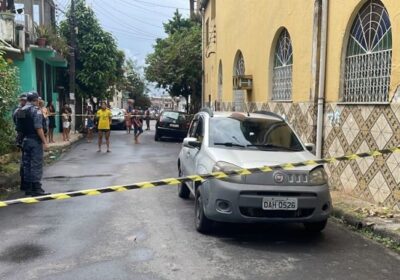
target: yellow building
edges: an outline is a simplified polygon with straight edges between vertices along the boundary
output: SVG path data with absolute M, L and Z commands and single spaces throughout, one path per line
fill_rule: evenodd
M 241 111 L 270 110 L 284 115 L 304 141 L 316 143 L 318 156 L 332 156 L 392 147 L 400 144 L 400 67 L 400 16 L 400 1 L 396 0 L 209 0 L 203 0 L 203 59 L 204 71 L 203 102 L 219 110 L 234 110 Z M 331 164 L 327 169 L 333 187 L 363 199 L 400 209 L 400 154 L 388 156 Z

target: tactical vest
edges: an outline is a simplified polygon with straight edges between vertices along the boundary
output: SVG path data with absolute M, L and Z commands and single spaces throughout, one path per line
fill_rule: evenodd
M 17 112 L 17 131 L 23 133 L 24 136 L 33 135 L 37 135 L 37 133 L 34 125 L 34 121 L 33 114 L 34 106 L 30 106 L 29 105 L 25 106 Z

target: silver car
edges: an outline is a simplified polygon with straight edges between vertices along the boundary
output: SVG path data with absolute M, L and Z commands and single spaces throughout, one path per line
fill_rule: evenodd
M 288 222 L 303 223 L 306 229 L 313 232 L 319 232 L 325 228 L 332 206 L 327 177 L 323 166 L 312 167 L 301 167 L 288 170 L 277 170 L 267 173 L 256 173 L 248 175 L 238 175 L 228 178 L 212 179 L 179 185 L 178 190 L 180 198 L 189 198 L 191 193 L 195 198 L 195 221 L 196 229 L 200 232 L 205 233 L 211 231 L 213 222 L 249 223 L 270 222 Z M 209 110 L 204 110 L 196 115 L 191 124 L 188 135 L 184 140 L 178 161 L 179 176 L 184 176 L 222 171 L 229 171 L 245 168 L 254 168 L 263 166 L 306 161 L 317 159 L 311 152 L 315 148 L 313 144 L 304 145 L 296 134 L 283 118 L 276 114 L 270 112 L 252 113 L 214 113 Z

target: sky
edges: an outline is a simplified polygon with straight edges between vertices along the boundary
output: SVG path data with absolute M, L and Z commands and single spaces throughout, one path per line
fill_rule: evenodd
M 99 21 L 104 29 L 112 33 L 118 43 L 119 48 L 125 51 L 126 56 L 136 60 L 137 64 L 142 67 L 145 65 L 145 59 L 147 55 L 152 52 L 152 48 L 156 38 L 163 38 L 166 36 L 163 28 L 163 23 L 171 19 L 177 7 L 185 17 L 189 17 L 189 0 L 95 0 L 86 0 L 88 4 L 94 10 Z M 67 11 L 71 0 L 54 0 L 60 10 Z M 62 13 L 58 12 L 58 16 L 62 17 Z M 150 89 L 155 93 L 155 89 Z

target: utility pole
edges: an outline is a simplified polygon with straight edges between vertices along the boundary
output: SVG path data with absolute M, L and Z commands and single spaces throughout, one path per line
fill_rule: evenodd
M 189 0 L 190 2 L 190 18 L 193 19 L 194 17 L 194 13 L 195 15 L 194 10 L 194 0 Z
M 75 65 L 76 55 L 75 57 L 76 51 L 76 31 L 75 8 L 75 0 L 71 0 L 71 5 L 70 28 L 70 36 L 71 40 L 70 53 L 69 76 L 69 99 L 71 104 L 70 104 L 72 111 L 72 120 L 71 131 L 75 131 L 76 118 L 75 115 Z

